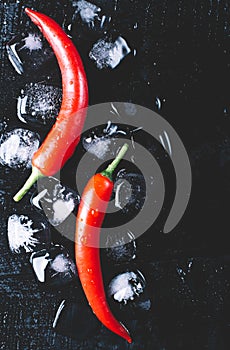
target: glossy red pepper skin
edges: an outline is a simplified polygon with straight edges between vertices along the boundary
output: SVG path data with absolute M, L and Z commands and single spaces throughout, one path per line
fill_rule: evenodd
M 26 8 L 25 12 L 31 19 L 35 25 L 37 25 L 52 48 L 55 54 L 61 71 L 62 79 L 62 102 L 60 110 L 55 123 L 37 152 L 33 156 L 32 161 L 32 165 L 38 169 L 44 176 L 51 176 L 61 169 L 61 168 L 72 155 L 79 141 L 86 116 L 86 108 L 88 105 L 88 88 L 86 76 L 82 62 L 77 50 L 71 40 L 57 23 L 52 19 L 44 14 Z
M 96 174 L 88 182 L 83 192 L 77 216 L 76 226 L 75 247 L 75 256 L 79 277 L 84 291 L 88 301 L 93 311 L 97 317 L 108 329 L 122 337 L 131 343 L 131 338 L 127 330 L 113 315 L 106 300 L 105 292 L 104 288 L 100 262 L 100 253 L 99 249 L 100 243 L 100 233 L 101 227 L 109 201 L 110 200 L 113 188 L 113 183 L 108 177 L 101 174 Z

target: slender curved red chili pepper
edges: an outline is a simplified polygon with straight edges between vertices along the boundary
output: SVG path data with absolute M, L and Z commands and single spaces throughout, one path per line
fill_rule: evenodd
M 86 113 L 86 108 L 88 104 L 88 88 L 86 76 L 82 62 L 78 52 L 73 43 L 59 25 L 52 18 L 27 8 L 24 10 L 31 19 L 39 28 L 51 46 L 55 54 L 61 71 L 62 79 L 62 102 L 60 110 L 55 123 L 37 152 L 33 155 L 32 162 L 32 173 L 23 187 L 14 197 L 14 201 L 19 201 L 40 176 L 50 176 L 56 173 L 72 155 L 80 139 L 82 129 L 84 124 Z
M 83 192 L 77 216 L 76 224 L 75 247 L 75 255 L 76 263 L 80 280 L 87 299 L 93 311 L 99 320 L 109 329 L 125 339 L 130 343 L 132 342 L 131 338 L 127 330 L 113 315 L 106 300 L 101 269 L 99 248 L 100 240 L 100 233 L 101 227 L 112 192 L 113 188 L 113 183 L 111 179 L 112 173 L 115 168 L 127 150 L 129 145 L 125 144 L 114 161 L 112 162 L 104 172 L 94 175 L 87 184 Z

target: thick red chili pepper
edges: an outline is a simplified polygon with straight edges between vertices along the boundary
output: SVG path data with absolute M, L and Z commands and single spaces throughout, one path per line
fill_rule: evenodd
M 14 197 L 14 201 L 19 201 L 36 181 L 42 176 L 50 176 L 56 173 L 72 155 L 79 141 L 84 123 L 86 114 L 86 108 L 88 104 L 88 88 L 86 76 L 82 62 L 78 52 L 71 40 L 57 23 L 49 17 L 41 13 L 36 12 L 26 7 L 25 11 L 31 19 L 39 28 L 51 46 L 55 54 L 61 71 L 62 79 L 62 102 L 60 110 L 55 123 L 44 141 L 38 150 L 33 156 L 32 161 L 32 173 L 23 187 Z
M 83 192 L 77 216 L 76 224 L 75 247 L 75 255 L 76 263 L 80 280 L 87 299 L 93 311 L 99 320 L 109 329 L 125 339 L 130 343 L 132 342 L 131 338 L 127 330 L 113 315 L 106 300 L 105 292 L 103 284 L 103 279 L 101 270 L 99 246 L 100 244 L 100 233 L 101 227 L 112 192 L 113 188 L 113 183 L 111 179 L 112 173 L 115 168 L 124 155 L 129 145 L 125 144 L 114 161 L 112 162 L 104 172 L 95 175 L 89 180 Z

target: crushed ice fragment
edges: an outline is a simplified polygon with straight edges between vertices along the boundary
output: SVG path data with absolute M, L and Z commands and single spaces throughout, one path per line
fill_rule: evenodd
M 39 147 L 39 138 L 38 134 L 33 132 L 29 130 L 19 128 L 5 133 L 0 137 L 0 163 L 14 169 L 25 168 L 31 168 L 31 160 L 34 153 Z
M 159 97 L 156 97 L 155 103 L 158 110 L 160 110 L 162 105 L 161 101 Z
M 191 270 L 193 263 L 193 259 L 192 259 L 188 261 L 188 268 L 187 272 L 190 273 L 191 271 Z
M 132 300 L 136 297 L 143 293 L 145 286 L 145 280 L 142 274 L 137 269 L 137 272 L 133 272 L 133 271 L 120 274 L 112 279 L 112 280 L 109 285 L 109 295 L 113 297 L 118 302 L 126 304 L 128 301 Z
M 224 112 L 224 116 L 229 116 L 229 112 L 227 107 L 225 107 L 223 111 Z
M 96 65 L 99 69 L 108 68 L 109 68 L 113 69 L 119 65 L 119 64 L 131 51 L 125 39 L 120 36 L 119 36 L 115 42 L 110 41 L 107 39 L 99 39 L 93 46 L 89 54 L 89 56 L 94 62 L 95 60 Z
M 191 259 L 193 258 L 189 259 L 185 267 L 181 268 L 183 267 L 178 266 L 177 265 L 176 270 L 182 281 L 185 282 L 185 279 L 187 276 L 191 271 L 193 263 L 193 259 Z
M 111 136 L 117 134 L 122 134 L 126 135 L 126 132 L 122 130 L 119 129 L 118 125 L 110 123 L 112 122 L 110 121 L 109 120 L 105 129 L 103 131 L 106 135 L 107 136 Z
M 0 132 L 3 133 L 7 127 L 7 123 L 5 121 L 1 121 L 0 124 Z
M 32 253 L 30 259 L 30 263 L 31 263 L 36 276 L 39 282 L 44 283 L 55 286 L 61 286 L 66 284 L 70 282 L 75 278 L 77 273 L 75 265 L 66 248 L 60 245 L 56 244 L 57 245 L 52 245 L 48 248 Z

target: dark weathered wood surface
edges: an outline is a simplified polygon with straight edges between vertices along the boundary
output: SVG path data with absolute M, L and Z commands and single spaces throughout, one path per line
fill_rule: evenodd
M 133 335 L 134 342 L 130 346 L 101 326 L 99 332 L 82 341 L 53 332 L 52 325 L 57 308 L 62 299 L 75 299 L 75 287 L 58 290 L 42 289 L 36 282 L 27 256 L 10 254 L 6 233 L 7 218 L 12 212 L 21 210 L 21 206 L 29 205 L 26 198 L 23 204 L 14 204 L 11 199 L 20 175 L 20 183 L 27 177 L 27 173 L 20 174 L 0 166 L 0 190 L 5 193 L 0 198 L 0 227 L 0 349 L 8 350 L 91 349 L 107 349 L 164 350 L 195 349 L 222 350 L 229 349 L 229 286 L 229 246 L 227 242 L 229 227 L 230 164 L 229 103 L 230 79 L 230 2 L 226 0 L 175 1 L 139 0 L 114 1 L 94 0 L 95 4 L 112 12 L 116 26 L 137 52 L 136 58 L 128 56 L 115 72 L 100 72 L 93 69 L 87 57 L 88 43 L 79 38 L 79 47 L 85 63 L 90 87 L 90 104 L 108 101 L 130 101 L 156 110 L 156 96 L 162 100 L 161 115 L 169 121 L 183 140 L 191 161 L 193 176 L 193 186 L 190 204 L 180 224 L 166 237 L 160 231 L 161 223 L 156 223 L 155 230 L 137 241 L 137 258 L 131 265 L 107 266 L 105 274 L 108 281 L 117 270 L 137 268 L 144 272 L 152 305 L 149 311 L 130 319 L 127 311 L 127 324 Z M 21 88 L 29 79 L 17 75 L 7 58 L 5 44 L 15 35 L 31 25 L 22 10 L 26 5 L 53 17 L 61 24 L 70 1 L 9 0 L 0 2 L 1 29 L 0 44 L 0 121 L 12 126 L 22 126 L 16 116 L 16 100 Z M 137 34 L 129 31 L 119 18 L 127 15 L 135 18 L 138 23 Z M 87 305 L 80 302 L 79 323 Z M 178 273 L 178 267 L 187 273 L 185 278 Z M 191 272 L 186 270 L 192 260 Z

